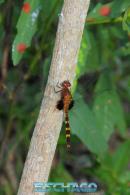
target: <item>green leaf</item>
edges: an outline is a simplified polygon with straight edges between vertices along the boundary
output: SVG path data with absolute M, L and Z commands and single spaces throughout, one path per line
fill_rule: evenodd
M 98 53 L 99 55 L 98 48 L 96 42 L 96 41 L 93 35 L 90 31 L 86 30 L 85 29 L 81 44 L 81 47 L 79 53 L 78 59 L 78 63 L 77 67 L 76 72 L 77 77 L 79 77 L 89 71 L 91 71 L 95 70 L 99 68 L 99 57 Z
M 126 170 L 128 171 L 123 171 L 122 175 L 121 173 L 120 181 L 123 183 L 128 182 L 130 182 L 130 171 Z M 128 184 L 129 183 L 127 183 L 127 184 Z
M 12 54 L 13 64 L 16 65 L 18 64 L 23 55 L 23 52 L 19 52 L 18 49 L 19 44 L 23 44 L 27 47 L 29 47 L 31 43 L 32 37 L 36 31 L 37 29 L 37 18 L 39 14 L 40 8 L 40 4 L 41 0 L 36 0 L 38 1 L 32 0 L 28 0 L 28 4 L 30 5 L 30 9 L 31 8 L 29 13 L 25 13 L 22 9 L 17 25 L 17 34 L 14 40 L 12 48 Z
M 72 132 L 77 135 L 90 150 L 95 153 L 99 155 L 102 155 L 107 149 L 107 144 L 103 135 L 101 131 L 100 133 L 100 129 L 96 121 L 96 119 L 93 113 L 92 112 L 82 99 L 80 97 L 80 99 L 75 105 L 72 112 L 70 112 L 70 120 Z
M 123 24 L 122 22 L 123 29 L 129 33 L 130 33 L 130 6 L 126 11 L 123 18 Z
M 112 82 L 109 77 L 108 79 L 106 73 L 105 75 L 101 75 L 101 76 L 96 86 L 99 91 L 102 91 L 100 95 L 96 96 L 95 101 L 94 99 L 93 110 L 94 111 L 99 127 L 100 125 L 100 131 L 104 136 L 107 142 L 115 128 L 116 126 L 121 134 L 121 135 L 125 136 L 126 130 L 126 124 L 124 118 L 122 107 L 117 93 L 112 85 Z
M 118 94 L 116 93 L 114 93 L 115 99 L 114 104 L 113 102 L 114 109 L 115 113 L 114 111 L 115 115 L 115 125 L 122 136 L 126 137 L 126 129 L 127 131 L 126 123 L 125 119 L 122 105 Z
M 88 22 L 96 24 L 106 22 L 110 22 L 111 19 L 117 19 L 117 17 L 120 17 L 122 13 L 126 11 L 130 5 L 130 1 L 128 0 L 116 0 L 110 3 L 104 4 L 98 3 L 89 13 L 87 17 L 87 20 Z M 100 14 L 100 9 L 103 7 L 109 7 L 110 9 L 110 14 L 103 16 Z
M 4 3 L 6 1 L 4 0 L 0 0 L 0 4 Z
M 130 160 L 130 140 L 126 141 L 125 143 L 121 144 L 121 145 L 114 154 L 113 157 L 113 171 L 118 175 L 119 175 L 126 169 L 128 164 Z
M 102 23 L 103 23 L 103 22 L 108 20 L 109 22 L 111 15 L 111 9 L 112 3 L 103 4 L 99 3 L 89 12 L 89 13 L 87 17 L 88 24 L 89 22 L 92 23 L 97 24 Z M 104 8 L 104 6 L 110 8 L 110 13 L 109 14 L 105 16 L 101 15 L 100 10 L 103 6 Z
M 130 44 L 128 41 L 124 46 L 120 47 L 116 52 L 117 55 L 124 56 L 129 56 L 130 54 Z
M 120 0 L 114 0 L 111 7 L 112 9 L 111 17 L 114 18 L 118 16 L 122 13 L 126 11 L 124 10 L 127 10 L 130 5 L 130 1 L 128 0 L 122 0 L 124 1 Z
M 100 8 L 104 6 L 112 7 L 111 6 L 112 3 L 108 3 L 103 5 L 104 4 L 98 3 L 92 10 L 88 15 L 87 19 L 90 18 L 95 19 L 95 23 L 97 21 L 103 20 L 105 18 L 109 18 L 109 16 L 105 16 L 105 17 L 101 15 L 100 14 Z

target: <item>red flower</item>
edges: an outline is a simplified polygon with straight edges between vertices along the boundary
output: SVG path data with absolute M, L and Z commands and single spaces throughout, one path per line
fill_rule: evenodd
M 27 2 L 26 1 L 23 5 L 22 9 L 25 13 L 29 13 L 31 9 L 31 7 L 29 3 Z
M 17 50 L 19 53 L 23 53 L 26 49 L 27 48 L 26 44 L 22 43 L 21 43 L 17 45 Z
M 102 16 L 108 16 L 110 14 L 111 10 L 112 9 L 108 6 L 102 6 L 99 10 L 99 14 Z

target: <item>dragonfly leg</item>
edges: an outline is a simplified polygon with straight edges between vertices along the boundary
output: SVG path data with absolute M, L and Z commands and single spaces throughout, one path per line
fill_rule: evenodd
M 62 88 L 61 83 L 60 84 L 58 80 L 56 87 L 57 87 L 61 89 Z
M 57 91 L 56 91 L 54 87 L 55 94 L 56 93 L 58 93 L 62 91 L 62 89 Z
M 60 90 L 57 91 L 54 87 L 55 94 L 56 93 L 58 93 L 62 91 L 62 87 L 60 83 L 59 82 L 58 80 L 56 87 L 60 89 Z

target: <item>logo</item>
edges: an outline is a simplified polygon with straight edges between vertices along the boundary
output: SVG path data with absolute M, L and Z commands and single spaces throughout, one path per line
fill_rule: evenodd
M 63 182 L 34 182 L 33 184 L 34 188 L 34 192 L 78 192 L 85 193 L 90 192 L 88 193 L 92 192 L 96 192 L 97 191 L 97 187 L 98 187 L 96 183 L 92 182 L 90 183 L 86 182 L 82 182 L 79 184 L 76 182 L 68 182 L 65 186 L 65 183 Z

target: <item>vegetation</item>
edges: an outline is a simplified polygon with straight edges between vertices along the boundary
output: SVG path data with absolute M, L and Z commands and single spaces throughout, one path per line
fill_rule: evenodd
M 72 147 L 69 153 L 66 149 L 64 126 L 61 132 L 49 180 L 57 182 L 83 181 L 91 181 L 99 183 L 99 188 L 104 190 L 108 195 L 126 195 L 130 193 L 130 170 L 129 166 L 130 160 L 130 76 L 130 42 L 130 0 L 115 0 L 111 1 L 99 0 L 91 0 L 89 11 L 87 18 L 78 59 L 75 82 L 72 89 L 75 102 L 75 106 L 70 113 L 70 123 L 72 130 Z M 58 17 L 61 11 L 63 0 L 50 0 L 46 1 L 36 0 L 29 0 L 23 4 L 22 1 L 0 0 L 1 9 L 0 16 L 0 108 L 0 190 L 0 194 L 12 195 L 16 193 L 33 131 L 35 125 L 48 76 L 58 22 Z M 65 193 L 69 195 L 73 193 Z

